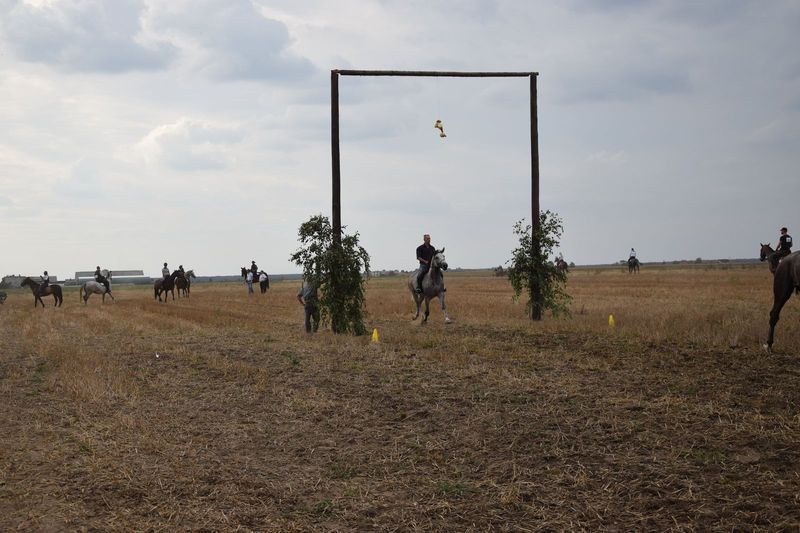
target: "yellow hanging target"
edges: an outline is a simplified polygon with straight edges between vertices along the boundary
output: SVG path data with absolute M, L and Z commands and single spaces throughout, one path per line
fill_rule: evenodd
M 447 136 L 444 131 L 442 121 L 438 119 L 437 119 L 434 125 L 435 128 L 440 130 L 440 134 L 438 135 L 442 138 L 444 138 Z

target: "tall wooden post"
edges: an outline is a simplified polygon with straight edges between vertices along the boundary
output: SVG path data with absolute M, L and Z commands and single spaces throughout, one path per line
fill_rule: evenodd
M 340 168 L 339 105 L 338 76 L 402 76 L 425 77 L 529 77 L 530 85 L 531 168 L 532 231 L 534 236 L 538 235 L 540 227 L 539 170 L 537 95 L 537 72 L 465 72 L 443 71 L 407 71 L 385 70 L 342 70 L 331 70 L 332 162 L 332 195 L 334 243 L 341 243 L 341 211 Z M 533 293 L 533 304 L 531 310 L 531 319 L 540 321 L 542 313 L 542 298 L 541 289 L 531 271 L 531 278 Z M 542 250 L 538 238 L 532 238 L 532 254 L 537 258 Z
M 537 82 L 537 74 L 530 74 L 530 96 L 531 160 L 531 174 L 532 234 L 532 254 L 534 258 L 540 256 L 540 243 L 537 237 L 540 231 L 539 163 L 538 138 Z M 531 277 L 533 292 L 533 302 L 531 308 L 531 320 L 541 320 L 542 314 L 542 295 L 538 280 L 532 273 Z
M 341 193 L 340 148 L 339 125 L 339 92 L 338 88 L 339 70 L 331 70 L 331 115 L 332 183 L 332 211 L 333 239 L 335 244 L 341 244 Z

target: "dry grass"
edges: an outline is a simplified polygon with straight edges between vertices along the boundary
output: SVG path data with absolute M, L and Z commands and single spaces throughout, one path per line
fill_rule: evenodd
M 410 321 L 410 298 L 401 279 L 375 279 L 369 285 L 370 328 L 377 327 L 382 341 L 302 332 L 302 308 L 294 299 L 297 283 L 277 283 L 266 297 L 247 297 L 239 285 L 197 285 L 191 299 L 157 305 L 145 288 L 118 289 L 117 304 L 79 304 L 77 292 L 66 291 L 64 309 L 33 309 L 31 294 L 11 292 L 0 317 L 0 529 L 84 530 L 349 530 L 424 531 L 608 529 L 773 530 L 800 528 L 800 390 L 798 300 L 788 302 L 777 332 L 776 356 L 761 351 L 771 299 L 767 269 L 734 267 L 729 269 L 645 270 L 637 277 L 615 270 L 574 272 L 570 278 L 574 318 L 530 324 L 503 278 L 449 275 L 449 310 L 456 322 L 446 327 L 437 308 L 426 328 Z M 618 323 L 613 331 L 606 324 L 611 312 Z

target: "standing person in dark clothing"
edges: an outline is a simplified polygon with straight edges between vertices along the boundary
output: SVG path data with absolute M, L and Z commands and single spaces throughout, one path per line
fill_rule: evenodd
M 429 270 L 431 261 L 435 253 L 435 248 L 430 243 L 431 238 L 429 234 L 425 234 L 423 238 L 424 241 L 422 245 L 418 246 L 416 250 L 416 256 L 419 263 L 419 271 L 417 277 L 417 282 L 416 293 L 422 293 L 422 281 L 427 271 Z
M 269 279 L 267 274 L 263 270 L 259 272 L 259 281 L 261 292 L 261 294 L 266 294 L 267 290 L 269 287 Z
M 318 305 L 317 285 L 313 282 L 304 280 L 297 294 L 298 301 L 304 306 L 305 314 L 305 331 L 309 333 L 318 331 L 320 317 L 320 313 Z
M 99 265 L 98 265 L 94 274 L 95 281 L 104 285 L 107 293 L 110 293 L 110 286 L 108 281 L 105 276 L 102 275 L 101 269 Z
M 791 253 L 792 241 L 792 237 L 788 233 L 788 229 L 784 227 L 780 229 L 780 236 L 778 245 L 775 252 L 780 259 Z

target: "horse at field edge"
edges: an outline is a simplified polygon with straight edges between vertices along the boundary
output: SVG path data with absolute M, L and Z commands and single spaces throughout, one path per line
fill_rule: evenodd
M 445 318 L 445 323 L 451 323 L 451 320 L 447 312 L 445 302 L 445 294 L 446 290 L 442 272 L 447 270 L 448 266 L 444 254 L 444 248 L 435 252 L 430 264 L 430 268 L 423 277 L 421 284 L 422 293 L 416 293 L 416 280 L 418 273 L 418 269 L 411 274 L 408 280 L 408 287 L 414 300 L 416 307 L 416 311 L 411 320 L 416 320 L 420 313 L 420 309 L 423 299 L 425 303 L 425 310 L 421 324 L 427 323 L 429 312 L 429 303 L 433 298 L 438 298 Z
M 183 277 L 179 277 L 175 279 L 175 286 L 178 290 L 178 295 L 180 298 L 183 293 L 183 296 L 188 297 L 190 293 L 191 279 L 196 277 L 192 269 L 190 269 L 184 273 Z
M 770 271 L 773 275 L 773 306 L 769 315 L 769 332 L 765 348 L 768 353 L 772 353 L 775 326 L 779 320 L 781 310 L 794 292 L 800 293 L 800 251 L 792 253 L 781 258 L 774 251 L 769 244 L 761 244 L 760 255 L 760 261 L 768 260 Z
M 628 261 L 628 268 L 629 274 L 634 273 L 638 273 L 640 268 L 640 263 L 637 257 L 631 257 Z
M 110 284 L 112 277 L 112 273 L 105 269 L 100 272 L 109 283 L 108 291 L 104 284 L 94 280 L 86 281 L 79 289 L 79 298 L 83 300 L 85 305 L 86 304 L 91 294 L 101 294 L 103 304 L 107 293 L 111 297 L 112 301 L 116 301 L 114 297 L 111 293 Z
M 46 307 L 40 296 L 53 295 L 54 299 L 54 306 L 59 307 L 62 305 L 63 301 L 62 289 L 60 285 L 55 284 L 47 286 L 44 290 L 41 295 L 39 294 L 40 284 L 28 277 L 27 277 L 22 281 L 21 286 L 26 286 L 30 288 L 35 298 L 35 308 L 39 302 L 43 307 Z
M 154 281 L 154 299 L 158 299 L 161 303 L 161 293 L 164 292 L 164 302 L 168 301 L 167 292 L 171 292 L 173 300 L 175 300 L 175 280 L 179 277 L 183 277 L 183 274 L 178 270 L 176 270 L 167 278 L 158 279 Z

